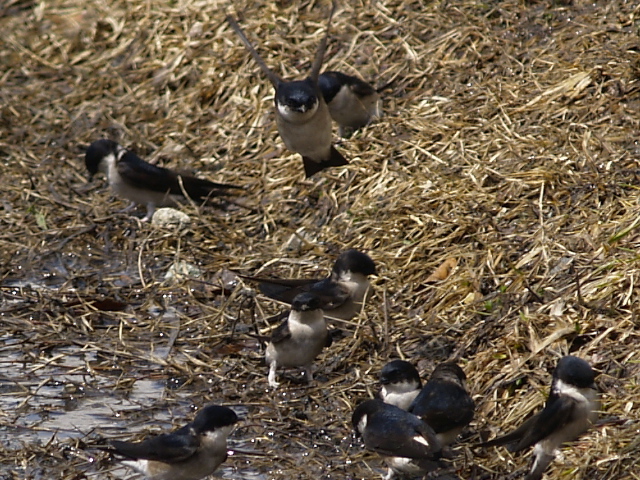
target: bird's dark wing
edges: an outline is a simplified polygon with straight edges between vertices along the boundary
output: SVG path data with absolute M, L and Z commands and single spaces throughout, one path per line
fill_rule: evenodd
M 328 333 L 324 347 L 327 348 L 331 347 L 333 343 L 334 339 L 339 339 L 343 337 L 343 332 L 339 329 L 332 329 L 328 331 Z
M 146 441 L 136 443 L 113 440 L 111 444 L 116 453 L 128 458 L 135 459 L 144 459 L 169 463 L 173 463 L 183 461 L 192 456 L 197 450 L 199 443 L 197 436 L 191 435 L 183 435 L 174 433 L 162 435 L 145 440 Z
M 251 281 L 258 282 L 260 291 L 270 298 L 286 303 L 291 304 L 293 300 L 298 294 L 309 292 L 313 293 L 321 299 L 324 310 L 330 310 L 336 308 L 341 305 L 349 299 L 349 293 L 337 283 L 330 278 L 320 279 L 286 279 L 268 278 L 239 275 L 243 279 Z
M 287 319 L 272 331 L 270 341 L 275 344 L 283 341 L 289 338 L 291 338 L 291 334 Z
M 573 419 L 577 404 L 576 400 L 568 396 L 564 395 L 556 398 L 554 402 L 548 402 L 544 409 L 534 417 L 535 421 L 532 427 L 528 429 L 517 444 L 510 445 L 509 449 L 512 451 L 518 451 L 529 447 L 570 423 Z
M 333 166 L 339 166 L 348 165 L 348 162 L 340 152 L 332 145 L 329 157 L 326 159 L 318 160 L 303 156 L 302 158 L 306 177 L 308 178 L 316 173 Z
M 336 71 L 327 71 L 319 76 L 318 84 L 326 103 L 329 104 L 344 86 L 350 89 L 357 97 L 366 97 L 377 93 L 376 89 L 368 83 L 354 76 L 347 75 Z
M 362 97 L 366 97 L 377 93 L 375 88 L 368 83 L 355 77 L 351 77 L 352 81 L 349 82 L 349 87 L 357 96 Z
M 127 151 L 118 162 L 117 166 L 117 170 L 124 182 L 134 187 L 165 193 L 181 194 L 176 174 L 170 170 L 150 164 L 141 159 L 133 151 Z
M 384 416 L 376 414 L 371 416 L 363 433 L 363 439 L 367 448 L 384 455 L 419 459 L 426 458 L 433 458 L 442 449 L 433 430 L 418 418 L 407 412 L 401 411 L 392 413 L 386 409 Z
M 269 68 L 255 49 L 233 17 L 227 16 L 227 21 L 240 38 L 252 56 L 274 87 L 277 89 L 279 85 L 283 80 Z
M 527 429 L 531 428 L 531 427 L 536 421 L 537 414 L 532 417 L 528 419 L 519 427 L 515 430 L 503 436 L 497 437 L 492 440 L 477 445 L 482 448 L 485 448 L 493 446 L 498 446 L 510 444 L 514 444 L 520 441 Z
M 220 194 L 230 189 L 241 189 L 243 188 L 234 185 L 212 182 L 208 180 L 181 174 L 179 176 L 182 181 L 183 186 L 189 197 L 194 200 L 200 200 Z M 182 189 L 178 193 L 183 194 Z
M 338 283 L 331 278 L 327 278 L 312 285 L 309 291 L 321 298 L 323 310 L 332 310 L 344 304 L 350 297 L 349 292 Z
M 285 279 L 258 277 L 243 275 L 238 275 L 243 279 L 259 283 L 259 288 L 262 293 L 270 298 L 286 303 L 291 304 L 294 298 L 301 293 L 308 292 L 313 284 L 319 281 L 319 279 Z
M 327 44 L 330 28 L 332 22 L 332 18 L 336 8 L 336 3 L 332 1 L 332 6 L 327 23 L 326 31 L 324 36 L 318 48 L 312 65 L 312 69 L 309 77 L 311 78 L 315 85 L 317 85 L 319 74 L 323 63 L 324 55 L 326 50 Z
M 281 322 L 285 322 L 291 312 L 287 310 L 274 315 L 264 320 L 269 325 L 276 324 L 280 326 Z M 255 339 L 264 347 L 268 342 L 272 341 L 272 336 L 278 328 L 277 326 L 271 333 L 270 335 L 263 335 L 246 332 L 245 334 L 250 337 Z
M 151 164 L 142 160 L 133 152 L 127 151 L 118 162 L 117 169 L 123 181 L 132 186 L 163 193 L 169 193 L 175 195 L 184 195 L 183 188 L 192 199 L 201 200 L 214 193 L 219 193 L 224 190 L 242 188 L 232 185 L 212 182 L 189 175 L 178 174 L 171 170 Z
M 463 388 L 450 382 L 430 381 L 420 392 L 408 410 L 423 420 L 438 433 L 447 431 L 453 428 L 465 426 L 473 419 L 475 405 L 473 401 Z
M 555 397 L 554 401 L 548 401 L 543 410 L 530 418 L 526 421 L 516 430 L 508 434 L 485 443 L 480 446 L 485 447 L 499 445 L 507 445 L 509 450 L 515 452 L 522 450 L 531 446 L 553 433 L 553 432 L 562 428 L 573 420 L 573 415 L 576 405 L 576 401 L 567 396 Z
M 341 82 L 340 78 L 345 75 L 339 72 L 329 71 L 320 75 L 318 81 L 318 85 L 322 93 L 324 100 L 328 105 L 339 92 L 343 86 L 343 82 Z

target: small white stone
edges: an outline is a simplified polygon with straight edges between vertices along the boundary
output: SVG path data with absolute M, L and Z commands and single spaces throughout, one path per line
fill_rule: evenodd
M 288 239 L 284 246 L 284 250 L 290 252 L 299 252 L 303 244 L 303 239 L 298 235 L 294 232 Z
M 167 271 L 164 278 L 166 280 L 164 281 L 179 280 L 183 277 L 189 277 L 196 278 L 202 276 L 202 271 L 196 266 L 185 261 L 181 260 L 172 264 Z
M 291 253 L 300 253 L 303 247 L 308 244 L 312 244 L 316 242 L 316 239 L 301 226 L 296 232 L 292 234 L 282 247 L 284 251 Z
M 172 208 L 160 208 L 155 211 L 152 218 L 151 223 L 156 226 L 165 227 L 177 226 L 181 228 L 187 226 L 191 221 L 190 217 L 182 211 Z

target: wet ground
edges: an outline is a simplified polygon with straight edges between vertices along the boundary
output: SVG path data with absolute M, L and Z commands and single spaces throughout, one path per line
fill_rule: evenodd
M 6 457 L 24 448 L 34 454 L 20 453 L 30 460 L 22 465 L 6 465 L 7 478 L 51 478 L 50 464 L 55 464 L 57 478 L 94 478 L 129 478 L 130 474 L 99 449 L 110 438 L 130 439 L 141 433 L 167 431 L 193 418 L 195 409 L 210 401 L 232 407 L 243 419 L 229 441 L 231 450 L 238 450 L 218 472 L 223 478 L 284 478 L 304 460 L 306 469 L 329 479 L 345 475 L 344 460 L 349 450 L 360 451 L 352 437 L 348 418 L 340 418 L 345 379 L 319 372 L 316 383 L 308 386 L 299 372 L 292 369 L 280 390 L 268 389 L 260 344 L 244 333 L 265 326 L 252 324 L 255 302 L 254 294 L 235 281 L 223 288 L 194 281 L 178 286 L 141 287 L 137 270 L 122 268 L 128 262 L 116 254 L 101 264 L 101 275 L 94 294 L 88 296 L 83 282 L 73 271 L 91 271 L 90 267 L 74 261 L 72 265 L 62 256 L 41 267 L 53 273 L 46 279 L 8 277 L 3 284 L 3 316 L 6 334 L 2 337 L 3 367 L 0 407 L 6 416 L 3 425 Z M 334 365 L 342 359 L 328 352 L 325 362 Z M 133 231 L 141 226 L 136 219 L 123 219 Z M 235 307 L 221 308 L 236 295 Z M 329 417 L 339 421 L 321 428 Z M 337 343 L 353 343 L 345 337 Z M 72 285 L 83 283 L 82 291 Z M 108 297 L 103 292 L 118 292 Z

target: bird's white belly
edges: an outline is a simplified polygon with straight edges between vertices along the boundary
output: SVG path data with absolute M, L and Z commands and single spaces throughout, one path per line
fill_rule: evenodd
M 170 464 L 156 461 L 141 460 L 125 460 L 122 463 L 145 475 L 148 480 L 199 480 L 213 473 L 222 462 L 226 456 L 226 448 L 222 451 L 211 451 L 201 450 L 193 457 L 189 459 L 189 461 Z
M 355 128 L 359 128 L 367 124 L 370 120 L 372 116 L 380 116 L 378 95 L 371 95 L 364 98 L 360 98 L 350 92 L 348 88 L 342 88 L 332 100 L 329 107 L 332 116 L 338 124 Z
M 139 204 L 145 205 L 152 203 L 157 207 L 173 206 L 177 204 L 175 197 L 168 193 L 164 193 L 141 189 L 132 187 L 118 178 L 118 181 L 114 181 L 109 184 L 115 194 Z
M 325 159 L 329 157 L 330 153 L 332 137 L 331 120 L 327 106 L 322 100 L 311 118 L 305 118 L 305 114 L 300 114 L 290 113 L 289 118 L 284 118 L 281 114 L 276 116 L 276 122 L 280 136 L 288 149 L 309 158 L 316 159 Z
M 394 405 L 404 410 L 408 410 L 410 405 L 419 393 L 420 392 L 419 388 L 412 391 L 405 391 L 399 392 L 391 391 L 383 385 L 381 396 L 384 402 L 388 404 Z
M 268 344 L 265 355 L 266 362 L 270 363 L 275 360 L 278 365 L 286 367 L 293 367 L 309 365 L 319 354 L 322 350 L 326 342 L 327 334 L 323 319 L 322 323 L 317 325 L 299 325 L 291 326 L 292 330 L 292 337 L 283 342 L 279 343 L 276 348 L 272 343 Z

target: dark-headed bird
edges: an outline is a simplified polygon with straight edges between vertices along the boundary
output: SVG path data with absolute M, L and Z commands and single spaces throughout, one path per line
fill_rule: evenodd
M 312 381 L 311 363 L 329 343 L 330 339 L 323 313 L 321 300 L 312 293 L 301 293 L 293 299 L 290 313 L 286 320 L 273 331 L 265 352 L 265 359 L 269 367 L 268 381 L 270 386 L 275 388 L 279 385 L 276 379 L 276 371 L 278 367 L 305 367 L 308 382 Z
M 380 397 L 385 403 L 394 405 L 404 410 L 408 410 L 413 401 L 420 392 L 422 384 L 419 373 L 412 363 L 399 359 L 388 362 L 381 371 L 380 376 L 380 382 L 381 386 Z
M 331 166 L 340 166 L 348 163 L 332 144 L 332 128 L 330 112 L 318 84 L 319 73 L 323 63 L 332 17 L 336 6 L 334 2 L 330 13 L 325 34 L 319 46 L 314 59 L 309 77 L 298 81 L 285 81 L 272 71 L 265 63 L 234 19 L 228 15 L 227 20 L 244 44 L 275 89 L 276 124 L 281 138 L 288 149 L 301 155 L 306 175 L 308 177 Z
M 409 408 L 409 411 L 419 417 L 433 428 L 441 444 L 447 446 L 454 442 L 463 429 L 470 423 L 474 416 L 475 405 L 466 388 L 466 376 L 461 368 L 453 362 L 447 362 L 438 365 L 432 373 L 427 383 L 422 389 Z
M 112 452 L 126 458 L 122 463 L 145 475 L 150 480 L 199 480 L 213 473 L 227 457 L 227 438 L 238 419 L 234 411 L 226 407 L 214 405 L 209 405 L 200 410 L 192 422 L 172 433 L 152 437 L 140 442 L 110 441 Z
M 320 298 L 325 315 L 328 319 L 350 320 L 361 311 L 368 292 L 370 288 L 369 275 L 376 275 L 376 269 L 373 261 L 367 254 L 351 249 L 342 253 L 337 259 L 329 276 L 323 279 L 314 278 L 310 279 L 282 279 L 241 275 L 241 278 L 257 282 L 262 293 L 273 299 L 290 304 L 299 293 L 306 292 L 311 292 Z
M 391 480 L 396 474 L 403 475 L 423 475 L 440 467 L 439 458 L 441 450 L 441 446 L 433 429 L 416 416 L 397 407 L 383 402 L 379 399 L 365 400 L 356 407 L 352 416 L 352 423 L 357 435 L 361 436 L 367 449 L 382 455 L 390 467 L 384 480 Z
M 533 446 L 533 462 L 529 473 L 525 476 L 525 480 L 540 480 L 545 470 L 554 458 L 558 449 L 563 443 L 572 441 L 588 430 L 597 419 L 600 406 L 599 398 L 594 381 L 595 373 L 587 362 L 574 356 L 565 356 L 559 361 L 553 374 L 551 389 L 546 404 L 542 410 L 527 420 L 518 428 L 510 433 L 479 445 L 481 448 L 505 444 L 511 452 L 518 452 Z
M 239 189 L 240 187 L 227 184 L 217 183 L 187 175 L 183 175 L 169 169 L 156 166 L 144 161 L 133 152 L 108 139 L 101 139 L 93 142 L 88 148 L 85 157 L 85 163 L 90 175 L 94 175 L 98 172 L 104 173 L 113 192 L 117 195 L 147 207 L 147 213 L 142 221 L 150 220 L 156 207 L 175 206 L 177 202 L 177 197 L 184 197 L 185 193 L 194 201 L 199 202 L 207 198 L 221 194 L 230 189 Z
M 323 97 L 328 106 L 331 117 L 339 126 L 339 134 L 343 137 L 349 137 L 353 130 L 366 126 L 375 117 L 380 117 L 380 94 L 373 86 L 357 77 L 334 71 L 328 71 L 321 74 L 318 81 Z

